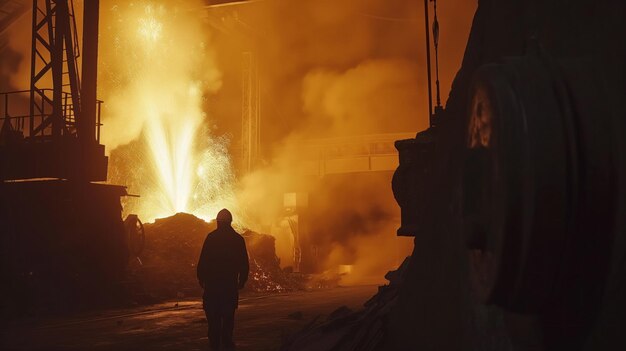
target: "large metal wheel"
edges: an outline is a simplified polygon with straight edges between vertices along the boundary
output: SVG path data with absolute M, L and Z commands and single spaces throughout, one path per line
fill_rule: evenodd
M 531 316 L 540 322 L 541 334 L 547 349 L 576 349 L 584 343 L 600 310 L 610 278 L 609 272 L 620 202 L 616 184 L 622 175 L 617 163 L 620 158 L 620 125 L 606 100 L 608 93 L 597 64 L 587 59 L 555 60 L 544 54 L 532 54 L 524 57 L 510 58 L 500 63 L 483 66 L 476 71 L 469 95 L 463 198 L 463 216 L 468 250 L 470 279 L 474 294 L 483 303 L 496 305 L 516 315 Z
M 577 143 L 570 101 L 563 82 L 548 63 L 533 56 L 508 60 L 504 63 L 484 66 L 476 73 L 470 93 L 464 192 L 464 213 L 472 277 L 476 294 L 483 302 L 494 303 L 511 311 L 526 313 L 538 313 L 550 304 L 563 281 L 563 274 L 574 225 L 576 200 L 579 181 Z

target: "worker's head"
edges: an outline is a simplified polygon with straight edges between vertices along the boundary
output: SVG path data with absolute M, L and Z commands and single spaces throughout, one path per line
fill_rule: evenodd
M 225 209 L 223 209 L 218 212 L 216 219 L 218 226 L 230 225 L 232 221 L 232 215 L 229 210 Z

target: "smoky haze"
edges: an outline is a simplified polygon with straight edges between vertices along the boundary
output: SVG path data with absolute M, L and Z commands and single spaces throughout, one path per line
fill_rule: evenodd
M 224 77 L 222 90 L 207 99 L 210 107 L 223 122 L 216 127 L 218 131 L 227 129 L 237 134 L 240 127 L 241 51 L 251 51 L 258 57 L 261 104 L 261 152 L 264 160 L 254 173 L 241 177 L 238 194 L 240 203 L 254 210 L 248 212 L 257 224 L 279 216 L 283 212 L 281 193 L 302 191 L 310 194 L 311 233 L 323 252 L 326 268 L 349 264 L 355 265 L 352 277 L 348 276 L 343 281 L 357 282 L 362 278 L 383 273 L 399 262 L 412 248 L 412 240 L 394 237 L 399 223 L 399 211 L 390 189 L 391 174 L 328 176 L 321 180 L 298 176 L 298 164 L 303 155 L 302 140 L 401 132 L 417 132 L 428 128 L 423 5 L 420 1 L 366 1 L 267 1 L 238 6 L 230 11 L 222 8 L 209 11 L 209 22 L 220 21 L 214 28 L 218 66 Z M 440 1 L 437 9 L 440 26 L 439 61 L 442 100 L 444 104 L 452 81 L 461 60 L 476 5 L 476 1 Z
M 310 192 L 311 234 L 322 249 L 319 259 L 324 269 L 346 264 L 354 264 L 355 276 L 382 275 L 411 251 L 412 241 L 394 236 L 399 223 L 399 210 L 392 196 L 390 184 L 391 172 L 374 175 L 357 174 L 319 178 L 300 175 L 303 140 L 403 132 L 414 133 L 428 128 L 423 2 L 406 0 L 395 1 L 377 0 L 333 1 L 328 0 L 260 1 L 205 9 L 207 2 L 164 0 L 140 1 L 102 0 L 100 13 L 99 98 L 104 100 L 102 136 L 110 156 L 109 182 L 129 185 L 129 192 L 143 196 L 127 202 L 125 210 L 150 218 L 141 202 L 150 202 L 162 188 L 156 175 L 146 124 L 154 115 L 146 110 L 151 106 L 163 111 L 162 101 L 182 91 L 198 90 L 198 95 L 180 97 L 164 119 L 172 126 L 182 119 L 181 109 L 194 120 L 194 143 L 188 147 L 194 156 L 189 162 L 198 180 L 193 180 L 189 190 L 198 200 L 190 200 L 188 211 L 210 219 L 220 207 L 230 207 L 242 226 L 259 231 L 268 231 L 284 216 L 283 195 L 290 192 Z M 440 24 L 439 73 L 443 104 L 460 63 L 476 6 L 476 0 L 438 1 L 438 19 Z M 242 99 L 242 54 L 251 51 L 258 60 L 261 130 L 261 156 L 254 171 L 246 175 L 239 169 Z M 25 15 L 5 33 L 7 45 L 2 46 L 2 88 L 26 89 L 29 81 L 30 17 Z M 138 27 L 143 29 L 145 47 L 131 41 Z M 291 258 L 288 252 L 280 256 L 285 266 Z
M 328 136 L 329 130 L 338 135 L 352 135 L 391 132 L 419 131 L 427 128 L 427 107 L 423 2 L 370 0 L 348 1 L 306 1 L 262 1 L 234 7 L 217 8 L 209 11 L 209 23 L 219 22 L 214 27 L 218 66 L 224 74 L 224 86 L 218 94 L 208 99 L 218 116 L 230 116 L 231 122 L 222 123 L 220 128 L 238 129 L 241 102 L 236 98 L 240 93 L 241 50 L 254 51 L 259 58 L 263 125 L 263 139 L 270 144 L 296 131 L 303 131 L 314 136 Z M 440 78 L 443 103 L 460 62 L 476 5 L 474 0 L 439 1 L 438 16 L 440 24 Z M 325 128 L 334 122 L 342 125 L 331 128 Z

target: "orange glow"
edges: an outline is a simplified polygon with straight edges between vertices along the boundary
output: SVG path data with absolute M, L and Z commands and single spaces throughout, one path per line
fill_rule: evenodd
M 144 127 L 147 143 L 151 152 L 152 164 L 158 180 L 158 191 L 161 195 L 156 203 L 146 203 L 144 217 L 152 218 L 169 215 L 173 213 L 190 211 L 189 205 L 194 177 L 193 169 L 196 165 L 194 146 L 197 129 L 202 120 L 202 112 L 200 108 L 200 96 L 197 86 L 184 75 L 165 75 L 148 68 L 147 75 L 136 77 L 146 83 L 138 87 L 144 92 L 142 97 L 147 101 L 147 117 Z M 138 19 L 137 40 L 145 50 L 154 54 L 177 50 L 175 41 L 170 41 L 163 32 L 163 23 L 159 20 L 157 11 L 150 5 L 145 5 L 143 17 Z M 172 65 L 180 65 L 180 62 L 168 62 Z M 147 59 L 152 59 L 152 55 L 145 55 Z M 159 81 L 154 83 L 153 78 Z
M 200 127 L 210 118 L 203 112 L 202 105 L 203 92 L 219 88 L 219 74 L 210 57 L 206 57 L 205 29 L 201 30 L 198 14 L 179 8 L 170 3 L 138 2 L 140 3 L 115 5 L 111 9 L 115 26 L 110 38 L 105 38 L 105 44 L 120 52 L 119 61 L 115 55 L 111 65 L 116 77 L 121 73 L 127 84 L 109 92 L 109 120 L 105 122 L 108 128 L 105 142 L 110 149 L 141 136 L 147 148 L 147 154 L 143 155 L 138 166 L 148 168 L 150 175 L 134 186 L 130 191 L 138 193 L 141 197 L 133 209 L 145 222 L 180 212 L 188 212 L 206 220 L 212 219 L 220 208 L 228 206 L 233 211 L 235 206 L 231 190 L 233 178 L 229 157 L 225 145 L 227 140 L 214 138 Z M 130 65 L 127 57 L 132 57 Z M 191 7 L 195 4 L 185 3 Z
M 295 236 L 284 217 L 301 214 L 285 211 L 284 193 L 304 192 L 310 195 L 308 207 L 303 210 L 302 233 L 310 238 L 309 248 L 315 253 L 319 270 L 345 273 L 342 281 L 355 284 L 373 275 L 382 280 L 385 271 L 400 263 L 413 247 L 410 239 L 394 237 L 399 223 L 399 210 L 390 190 L 391 172 L 374 177 L 359 173 L 319 177 L 306 173 L 305 140 L 352 138 L 371 134 L 408 133 L 412 135 L 428 126 L 422 47 L 423 25 L 419 20 L 424 8 L 406 0 L 389 8 L 384 0 L 371 5 L 360 0 L 333 2 L 305 1 L 295 6 L 289 2 L 255 2 L 247 5 L 207 9 L 205 1 L 145 0 L 132 1 L 102 0 L 101 11 L 99 96 L 103 101 L 103 143 L 111 153 L 110 182 L 129 186 L 129 192 L 142 197 L 123 199 L 125 213 L 137 213 L 145 223 L 183 211 L 210 221 L 222 207 L 230 209 L 238 227 L 271 234 L 276 238 L 276 248 L 283 267 L 296 265 Z M 262 127 L 262 157 L 252 172 L 235 177 L 229 151 L 230 141 L 238 146 L 241 136 L 242 69 L 241 54 L 250 50 L 257 56 Z M 452 34 L 442 37 L 441 84 L 444 96 L 460 62 L 471 19 L 471 5 L 441 7 L 441 25 Z M 369 14 L 388 14 L 409 20 L 395 23 L 369 16 Z

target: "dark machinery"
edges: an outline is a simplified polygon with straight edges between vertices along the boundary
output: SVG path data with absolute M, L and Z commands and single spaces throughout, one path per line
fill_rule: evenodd
M 483 302 L 492 303 L 512 312 L 544 316 L 551 324 L 546 339 L 569 335 L 573 343 L 582 342 L 598 313 L 610 264 L 617 204 L 613 199 L 613 189 L 617 188 L 615 169 L 618 150 L 611 144 L 613 120 L 596 116 L 609 116 L 610 112 L 602 101 L 607 94 L 590 61 L 584 59 L 557 61 L 544 54 L 530 52 L 527 56 L 507 59 L 500 63 L 486 65 L 477 70 L 470 90 L 469 115 L 463 190 L 464 194 L 463 213 L 468 248 L 474 252 L 470 257 L 474 286 Z M 557 340 L 545 340 L 550 345 L 559 345 Z M 522 78 L 532 76 L 532 83 Z
M 412 139 L 395 142 L 400 154 L 400 164 L 394 176 L 393 191 L 402 210 L 402 225 L 397 234 L 415 236 L 415 249 L 407 275 L 409 279 L 390 318 L 391 349 L 538 350 L 605 350 L 622 348 L 626 343 L 623 333 L 626 317 L 624 241 L 626 210 L 624 191 L 626 163 L 624 143 L 624 46 L 614 40 L 623 30 L 623 3 L 607 1 L 537 2 L 479 1 L 463 63 L 452 87 L 448 103 L 431 128 Z M 587 23 L 585 30 L 575 31 L 579 23 Z
M 435 151 L 438 131 L 437 125 L 444 111 L 441 105 L 438 69 L 439 26 L 436 11 L 436 1 L 430 0 L 434 5 L 434 17 L 432 26 L 433 42 L 435 53 L 436 92 L 436 105 L 433 110 L 432 102 L 431 55 L 428 0 L 424 0 L 425 16 L 425 33 L 428 92 L 428 106 L 429 128 L 423 132 L 419 132 L 414 139 L 399 140 L 394 144 L 399 153 L 399 166 L 394 175 L 392 182 L 393 193 L 401 209 L 401 226 L 397 231 L 398 236 L 413 236 L 435 230 L 432 218 L 432 206 L 425 200 L 436 196 L 432 167 L 435 161 L 433 157 Z
M 125 187 L 91 182 L 106 181 L 108 160 L 100 140 L 100 103 L 96 98 L 99 1 L 84 1 L 82 53 L 79 47 L 73 0 L 34 0 L 32 11 L 32 49 L 30 90 L 1 93 L 2 107 L 0 118 L 0 206 L 2 274 L 2 310 L 9 313 L 19 305 L 22 313 L 25 306 L 43 306 L 47 309 L 64 310 L 111 298 L 113 284 L 123 278 L 129 255 L 129 246 L 121 211 L 120 197 L 126 195 Z M 132 237 L 132 252 L 139 252 L 143 242 L 142 235 Z M 136 216 L 129 221 L 135 232 L 142 227 Z M 79 74 L 79 57 L 82 57 L 82 74 Z

